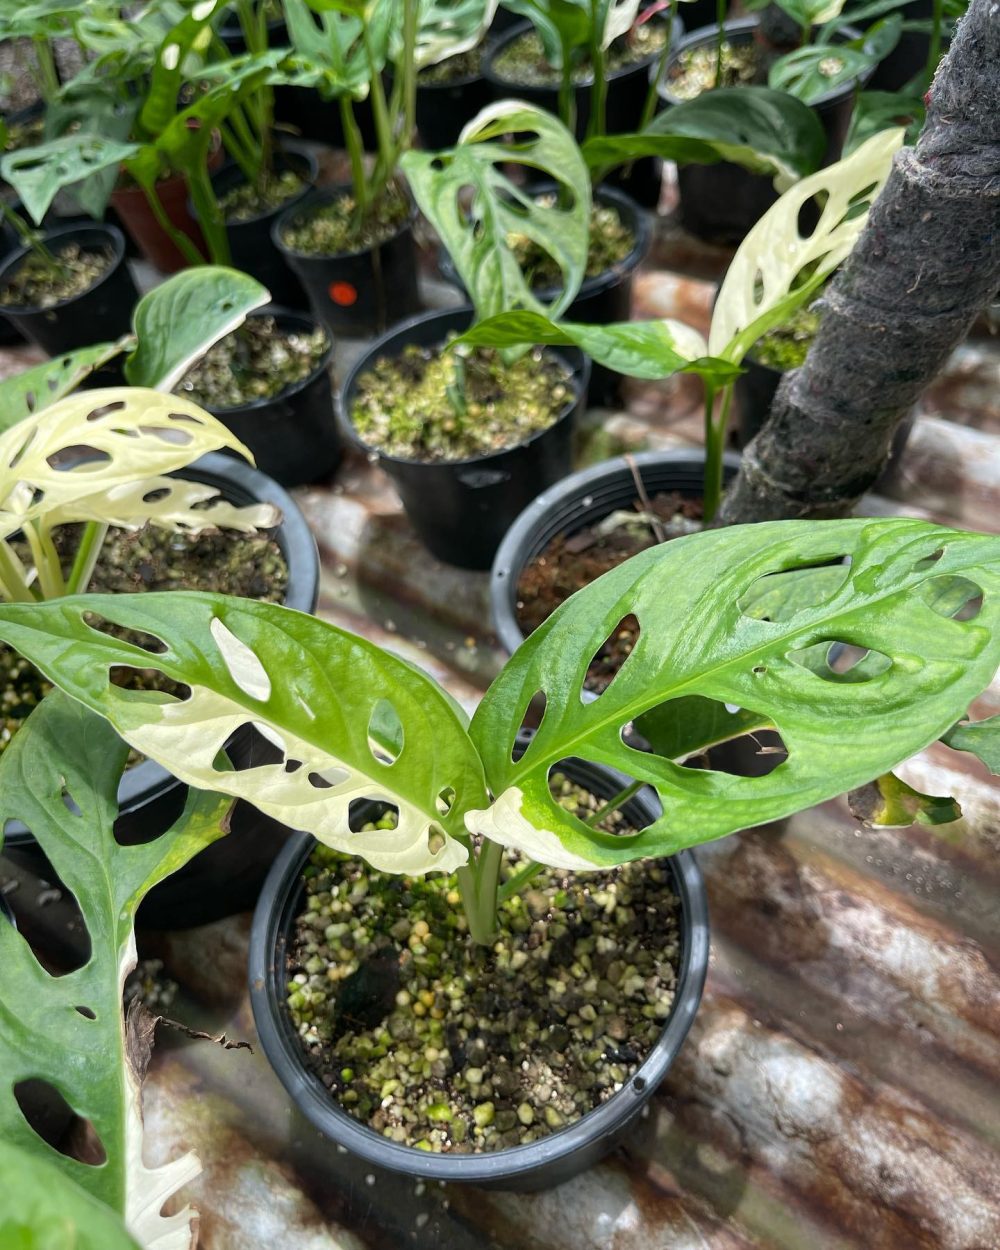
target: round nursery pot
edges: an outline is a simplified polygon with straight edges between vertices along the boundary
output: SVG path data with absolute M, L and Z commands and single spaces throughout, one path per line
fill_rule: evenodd
M 281 171 L 291 169 L 303 178 L 303 188 L 281 205 L 244 220 L 227 222 L 226 227 L 233 267 L 252 276 L 268 288 L 273 303 L 287 307 L 308 307 L 306 292 L 273 240 L 272 227 L 282 213 L 303 201 L 313 188 L 318 174 L 318 160 L 313 150 L 292 140 L 282 139 L 274 157 L 275 170 Z M 212 178 L 213 189 L 219 197 L 246 182 L 245 175 L 234 162 L 218 171 Z M 193 207 L 189 205 L 189 211 L 195 216 Z
M 251 449 L 259 470 L 285 487 L 314 482 L 331 475 L 339 463 L 342 453 L 341 439 L 334 415 L 334 405 L 329 369 L 333 348 L 332 339 L 322 359 L 308 376 L 272 397 L 264 398 L 233 408 L 206 408 Z M 278 328 L 309 334 L 316 329 L 318 323 L 309 316 L 284 309 L 270 308 L 250 315 L 251 319 L 272 316 Z
M 703 493 L 705 453 L 700 449 L 645 452 L 613 459 L 574 473 L 538 496 L 515 520 L 498 549 L 491 570 L 490 596 L 493 627 L 502 648 L 512 655 L 525 639 L 517 617 L 518 583 L 527 565 L 558 535 L 571 535 L 586 526 L 598 522 L 616 510 L 630 508 L 637 495 L 636 481 L 629 463 L 633 463 L 648 495 L 676 492 L 686 498 L 700 498 Z M 739 468 L 739 456 L 727 452 L 724 461 L 724 478 L 729 481 Z
M 266 1056 L 299 1110 L 322 1134 L 372 1164 L 421 1179 L 471 1183 L 489 1189 L 528 1191 L 556 1186 L 597 1163 L 620 1141 L 645 1108 L 680 1050 L 700 1002 L 708 961 L 708 916 L 704 885 L 693 854 L 687 850 L 660 862 L 669 867 L 679 903 L 679 963 L 674 1004 L 656 1043 L 637 1071 L 618 1093 L 576 1122 L 539 1141 L 498 1151 L 465 1154 L 428 1152 L 388 1140 L 341 1109 L 309 1064 L 286 1005 L 287 954 L 303 896 L 302 872 L 316 843 L 310 835 L 297 834 L 286 844 L 267 879 L 254 916 L 249 955 L 249 980 L 254 1019 Z M 559 766 L 571 780 L 608 799 L 626 782 L 619 773 L 576 760 L 568 760 Z M 644 825 L 661 813 L 653 791 L 644 790 L 622 811 Z
M 491 88 L 480 72 L 465 77 L 442 83 L 422 82 L 418 74 L 416 93 L 416 123 L 423 147 L 431 152 L 455 146 L 462 128 L 494 98 Z
M 78 295 L 62 300 L 48 308 L 26 305 L 2 305 L 0 312 L 27 339 L 52 356 L 101 341 L 115 339 L 129 331 L 132 311 L 138 299 L 138 293 L 125 260 L 125 239 L 115 226 L 93 223 L 88 225 L 65 226 L 45 232 L 42 242 L 53 251 L 71 243 L 91 251 L 111 251 L 112 263 L 89 289 Z M 10 280 L 31 253 L 31 249 L 22 247 L 9 255 L 0 267 L 0 288 Z
M 382 243 L 353 252 L 331 255 L 316 255 L 297 251 L 284 242 L 283 230 L 305 218 L 311 210 L 334 201 L 350 189 L 345 185 L 316 192 L 304 202 L 287 209 L 272 225 L 272 241 L 306 290 L 313 313 L 335 334 L 361 336 L 384 331 L 388 325 L 419 310 L 416 252 L 413 231 L 415 209 L 393 235 Z
M 564 320 L 583 324 L 600 325 L 628 321 L 631 316 L 634 275 L 649 250 L 652 234 L 652 224 L 649 214 L 642 210 L 630 196 L 616 188 L 602 184 L 594 190 L 594 198 L 597 203 L 614 208 L 634 239 L 633 248 L 623 260 L 601 274 L 585 278 L 576 297 L 563 316 Z M 600 364 L 592 364 L 589 392 L 590 402 L 607 406 L 619 402 L 622 378 Z M 442 249 L 439 259 L 439 267 L 443 277 L 464 291 L 464 287 L 449 254 Z M 544 302 L 552 301 L 560 288 L 546 287 L 534 292 Z M 542 184 L 536 189 L 542 194 L 554 188 L 549 184 Z
M 520 444 L 492 454 L 458 461 L 426 462 L 395 457 L 363 443 L 351 424 L 350 415 L 360 378 L 380 356 L 398 357 L 409 344 L 430 348 L 444 343 L 450 332 L 460 333 L 472 323 L 472 309 L 468 307 L 424 314 L 401 324 L 372 344 L 355 365 L 342 387 L 340 404 L 343 420 L 357 443 L 370 455 L 374 455 L 392 480 L 411 524 L 432 554 L 444 562 L 471 569 L 487 569 L 506 530 L 518 513 L 538 492 L 570 472 L 574 424 L 585 403 L 590 362 L 575 350 L 555 353 L 571 371 L 575 392 L 554 424 Z
M 722 161 L 712 165 L 682 165 L 678 167 L 679 210 L 683 227 L 700 239 L 735 245 L 778 198 L 771 177 L 751 173 L 734 163 Z M 869 72 L 820 97 L 812 106 L 822 125 L 827 138 L 827 148 L 822 162 L 825 166 L 839 157 L 849 123 L 856 89 L 867 84 Z M 693 31 L 679 42 L 671 54 L 659 91 L 661 100 L 669 106 L 683 102 L 670 91 L 670 75 L 683 53 L 693 48 L 714 44 L 717 29 L 714 25 Z M 753 43 L 760 18 L 755 15 L 724 22 L 726 41 L 737 45 Z M 840 30 L 845 38 L 856 38 L 861 32 L 844 25 Z
M 904 30 L 895 47 L 875 68 L 868 86 L 870 90 L 891 92 L 900 90 L 925 69 L 930 47 L 930 33 Z M 930 21 L 933 13 L 933 0 L 907 0 L 899 9 L 904 22 L 919 21 Z M 950 40 L 942 37 L 942 52 L 947 52 Z
M 153 928 L 175 929 L 201 925 L 252 906 L 287 829 L 240 802 L 233 813 L 231 833 L 211 845 L 148 894 L 139 911 L 139 924 Z M 275 504 L 283 518 L 273 535 L 289 567 L 285 605 L 307 613 L 314 609 L 318 591 L 319 565 L 315 542 L 300 509 L 283 489 L 259 471 L 222 453 L 210 453 L 174 476 L 218 486 L 229 501 L 240 506 L 258 502 Z M 166 831 L 180 814 L 189 789 L 152 760 L 143 760 L 124 773 L 119 788 L 119 816 L 114 827 L 117 840 L 125 844 L 148 842 Z M 37 843 L 26 828 L 14 825 L 5 830 L 3 853 L 41 876 L 53 876 Z M 238 730 L 226 748 L 236 769 L 279 756 L 260 734 L 246 726 Z
M 649 85 L 650 71 L 660 52 L 654 52 L 631 64 L 607 73 L 606 133 L 610 135 L 631 133 L 639 129 Z M 559 116 L 559 86 L 554 82 L 551 86 L 522 83 L 503 76 L 497 70 L 497 61 L 510 45 L 533 29 L 531 22 L 522 22 L 499 35 L 483 55 L 483 75 L 490 87 L 494 101 L 515 96 Z M 628 176 L 617 170 L 613 178 L 639 203 L 647 207 L 655 207 L 659 199 L 662 169 L 662 161 L 649 157 L 633 162 Z M 592 83 L 588 81 L 576 85 L 574 90 L 576 115 L 575 132 L 579 142 L 585 138 L 590 117 Z M 685 28 L 679 19 L 674 18 L 673 41 L 680 39 Z

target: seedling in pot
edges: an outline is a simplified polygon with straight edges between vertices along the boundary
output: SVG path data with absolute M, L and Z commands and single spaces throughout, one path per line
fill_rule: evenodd
M 471 722 L 430 678 L 364 639 L 280 607 L 202 594 L 77 597 L 54 603 L 0 605 L 0 635 L 75 699 L 109 719 L 126 741 L 191 785 L 249 801 L 271 816 L 312 833 L 330 850 L 363 860 L 380 874 L 443 875 L 412 890 L 404 880 L 394 896 L 414 906 L 436 887 L 464 913 L 440 932 L 415 918 L 375 949 L 387 972 L 433 941 L 469 946 L 471 963 L 488 964 L 497 929 L 498 906 L 530 886 L 541 864 L 583 874 L 667 855 L 874 783 L 874 815 L 898 813 L 890 769 L 950 730 L 997 671 L 1000 540 L 907 520 L 777 523 L 697 533 L 650 549 L 577 593 L 526 641 L 491 686 Z M 767 729 L 780 735 L 788 756 L 766 776 L 746 777 L 684 766 L 709 745 Z M 553 775 L 573 756 L 621 770 L 623 788 L 588 822 L 552 788 Z M 592 703 L 580 697 L 591 656 L 626 614 L 639 620 L 639 642 L 609 687 Z M 258 726 L 281 751 L 280 761 L 237 772 L 220 770 L 220 752 L 232 733 L 249 722 Z M 596 827 L 647 784 L 657 792 L 663 813 L 634 832 Z M 152 665 L 185 692 L 136 698 L 110 681 L 111 671 Z M 419 1016 L 459 1024 L 466 1006 L 423 986 Z M 781 587 L 817 564 L 829 566 L 822 592 L 798 603 Z M 541 694 L 546 704 L 540 725 L 522 755 L 514 748 L 526 709 Z M 152 652 L 93 629 L 90 613 L 151 639 Z M 375 886 L 354 867 L 340 910 L 345 919 Z M 862 657 L 846 675 L 831 656 L 833 643 L 850 643 Z M 647 753 L 628 745 L 621 732 L 634 722 L 654 748 Z M 911 794 L 904 807 L 935 819 L 942 805 Z M 311 1007 L 337 1023 L 336 1005 L 307 986 Z M 312 910 L 336 947 L 339 922 L 322 916 L 322 888 Z M 361 799 L 389 816 L 357 815 Z M 328 859 L 318 866 L 335 889 Z M 377 1037 L 380 1058 L 393 1044 Z M 374 1105 L 395 1092 L 375 1090 Z
M 807 304 L 851 249 L 867 218 L 867 211 L 887 178 L 893 155 L 903 141 L 902 129 L 877 133 L 845 159 L 793 185 L 752 228 L 736 254 L 719 291 L 707 344 L 692 328 L 669 319 L 590 326 L 560 322 L 531 311 L 505 313 L 481 322 L 459 338 L 459 345 L 504 347 L 540 344 L 577 346 L 610 370 L 647 379 L 661 379 L 686 371 L 701 376 L 705 388 L 705 465 L 704 520 L 711 521 L 721 498 L 722 462 L 734 382 L 747 351 L 764 334 Z M 816 227 L 805 236 L 799 228 L 800 211 L 814 198 L 823 205 Z

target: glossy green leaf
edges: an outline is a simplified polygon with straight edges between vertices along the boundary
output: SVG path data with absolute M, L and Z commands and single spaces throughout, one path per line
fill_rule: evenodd
M 502 101 L 484 108 L 463 130 L 457 146 L 443 153 L 407 152 L 401 163 L 419 207 L 442 238 L 480 319 L 521 306 L 541 313 L 546 308 L 535 296 L 507 241 L 512 234 L 529 238 L 556 262 L 563 276 L 562 288 L 547 310 L 554 316 L 570 305 L 586 275 L 591 197 L 588 173 L 574 138 L 555 117 L 541 109 L 516 101 Z M 542 203 L 522 190 L 503 169 L 510 163 L 554 181 L 559 193 Z M 471 203 L 466 204 L 464 194 L 471 187 Z
M 0 923 L 0 1049 L 4 1062 L 4 1080 L 0 1086 L 0 1140 L 43 1160 L 121 1216 L 140 1245 L 186 1246 L 192 1211 L 161 1217 L 161 1206 L 201 1169 L 192 1153 L 154 1169 L 144 1165 L 140 1094 L 142 1046 L 122 1016 L 123 981 L 135 963 L 134 916 L 145 893 L 221 835 L 229 800 L 192 791 L 181 816 L 170 830 L 147 845 L 121 847 L 113 835 L 118 786 L 128 749 L 103 719 L 57 691 L 31 714 L 0 759 L 0 829 L 10 820 L 23 822 L 35 836 L 60 882 L 77 899 L 91 942 L 91 957 L 83 967 L 55 979 L 41 968 L 25 939 L 10 924 Z M 33 1078 L 46 1081 L 57 1089 L 76 1112 L 91 1122 L 108 1158 L 101 1167 L 88 1166 L 47 1146 L 30 1128 L 14 1098 L 13 1085 Z
M 683 696 L 640 715 L 635 722 L 635 729 L 649 744 L 653 751 L 667 759 L 682 762 L 713 747 L 751 732 L 773 727 L 768 718 L 755 712 L 696 696 Z
M 918 97 L 892 92 L 860 92 L 856 98 L 844 147 L 844 156 L 852 154 L 868 139 L 883 130 L 905 127 L 905 143 L 913 144 L 922 127 L 926 111 L 922 100 Z
M 194 362 L 215 343 L 243 323 L 248 313 L 268 302 L 270 295 L 266 288 L 248 275 L 223 266 L 203 266 L 179 272 L 140 299 L 133 313 L 133 328 L 138 344 L 125 363 L 124 372 L 130 385 L 166 391 L 172 390 Z
M 484 761 L 494 805 L 468 817 L 469 828 L 545 862 L 574 868 L 662 854 L 769 821 L 863 785 L 938 738 L 992 679 L 1000 661 L 1000 538 L 943 529 L 919 521 L 861 519 L 829 522 L 778 522 L 696 533 L 649 549 L 578 592 L 525 641 L 483 698 L 470 729 Z M 766 776 L 746 777 L 681 767 L 672 760 L 625 746 L 622 728 L 657 707 L 694 696 L 750 710 L 777 728 L 789 756 Z M 631 838 L 595 832 L 565 813 L 548 792 L 549 771 L 568 755 L 599 762 L 656 787 L 664 815 Z M 784 570 L 818 565 L 850 555 L 847 579 L 825 601 L 777 622 L 752 619 L 739 606 L 759 578 Z M 889 666 L 858 683 L 830 680 L 800 661 L 804 650 L 837 641 L 889 657 Z M 591 703 L 580 698 L 589 662 L 609 634 L 629 614 L 638 618 L 639 639 L 610 686 Z M 962 576 L 985 592 L 981 612 L 973 620 L 946 619 L 930 607 L 922 594 L 939 578 Z M 545 694 L 545 711 L 532 743 L 518 762 L 511 760 L 514 730 L 535 694 Z
M 965 751 L 976 755 L 994 775 L 1000 775 L 1000 714 L 977 722 L 962 721 L 951 728 L 942 738 L 945 744 L 956 750 Z
M 910 786 L 890 771 L 862 787 L 851 791 L 848 796 L 849 807 L 853 815 L 867 826 L 877 828 L 906 828 L 916 823 L 932 826 L 952 823 L 962 818 L 961 807 L 953 797 L 926 795 Z
M 366 858 L 374 867 L 399 872 L 451 871 L 468 859 L 463 811 L 485 800 L 482 768 L 457 707 L 429 677 L 369 642 L 312 617 L 269 604 L 198 593 L 78 596 L 18 611 L 0 607 L 0 635 L 80 701 L 107 717 L 129 743 L 190 784 L 242 797 L 290 827 L 307 830 L 329 846 Z M 219 772 L 214 761 L 233 731 L 251 722 L 283 750 L 283 759 L 238 773 Z M 138 698 L 108 680 L 112 665 L 147 668 L 152 664 L 192 689 L 189 700 L 150 695 Z M 365 798 L 392 804 L 400 810 L 397 829 L 363 833 L 351 829 L 351 804 Z M 87 626 L 87 611 L 161 639 L 168 649 L 156 657 Z M 401 750 L 391 728 L 383 705 L 387 703 L 404 729 Z
M 593 325 L 554 321 L 539 313 L 524 311 L 503 313 L 479 322 L 455 340 L 456 344 L 505 348 L 539 345 L 579 347 L 595 361 L 620 374 L 652 380 L 668 377 L 679 372 L 693 372 L 719 384 L 734 379 L 741 370 L 727 361 L 706 357 L 704 340 L 695 330 L 681 322 L 664 319 Z
M 854 80 L 877 63 L 877 57 L 860 49 L 842 44 L 836 46 L 814 45 L 799 48 L 775 61 L 768 72 L 768 84 L 771 88 L 788 92 L 806 104 L 812 104 L 828 93 Z
M 132 339 L 126 337 L 116 342 L 98 344 L 53 358 L 13 376 L 0 381 L 0 433 L 74 391 L 82 381 L 103 364 L 115 358 Z
M 639 0 L 516 0 L 504 0 L 504 8 L 529 19 L 535 27 L 551 64 L 559 69 L 567 56 L 572 57 L 574 51 L 588 46 L 594 36 L 604 49 L 631 28 L 639 11 Z
M 0 1208 L 0 1245 L 6 1250 L 141 1250 L 125 1229 L 120 1217 L 72 1181 L 53 1164 L 35 1154 L 0 1141 L 0 1167 L 4 1188 Z
M 737 88 L 719 88 L 675 105 L 659 114 L 642 133 L 589 138 L 582 150 L 589 167 L 602 173 L 628 161 L 650 155 L 682 163 L 708 164 L 727 160 L 755 173 L 780 176 L 787 184 L 815 171 L 820 165 L 827 141 L 816 112 L 790 94 L 765 87 L 750 86 Z
M 34 147 L 7 153 L 0 161 L 0 175 L 16 189 L 26 211 L 39 226 L 60 190 L 74 185 L 106 169 L 117 170 L 123 162 L 138 151 L 137 145 L 118 141 L 91 134 L 75 134 Z
M 205 54 L 212 40 L 212 20 L 228 0 L 198 0 L 167 35 L 160 46 L 138 122 L 143 132 L 151 138 L 159 136 L 178 112 L 178 101 L 186 70 L 186 58 L 193 53 Z

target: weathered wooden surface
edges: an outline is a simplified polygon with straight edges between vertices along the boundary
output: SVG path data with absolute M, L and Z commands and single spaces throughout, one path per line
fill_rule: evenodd
M 616 1157 L 555 1192 L 523 1196 L 419 1184 L 369 1168 L 323 1141 L 291 1105 L 259 1049 L 252 1055 L 163 1036 L 151 1070 L 146 1101 L 152 1161 L 193 1146 L 204 1160 L 205 1173 L 185 1194 L 201 1209 L 203 1250 L 387 1250 L 405 1246 L 518 1250 L 994 1250 L 1000 1246 L 1000 788 L 974 760 L 934 746 L 903 769 L 909 780 L 932 793 L 957 793 L 966 814 L 958 826 L 877 833 L 859 828 L 839 801 L 773 827 L 733 836 L 699 851 L 710 893 L 714 953 L 705 998 L 691 1036 L 647 1117 Z M 470 708 L 502 659 L 489 633 L 486 576 L 462 573 L 434 562 L 415 541 L 382 474 L 352 459 L 333 485 L 297 492 L 320 542 L 324 571 L 320 612 L 424 665 Z M 910 512 L 993 532 L 1000 528 L 1000 340 L 973 339 L 929 395 L 893 485 L 893 498 L 869 500 L 871 512 Z M 238 917 L 203 930 L 145 937 L 146 952 L 160 957 L 181 989 L 169 1013 L 193 1026 L 255 1040 L 244 986 L 248 917 Z M 638 286 L 637 315 L 676 315 L 705 326 L 723 254 L 699 248 L 667 224 Z M 700 439 L 697 390 L 688 381 L 630 388 L 627 412 L 602 416 L 618 446 L 679 444 Z M 983 715 L 999 709 L 1000 688 L 982 698 Z M 10 354 L 7 369 L 33 354 Z M 608 438 L 589 441 L 608 453 Z

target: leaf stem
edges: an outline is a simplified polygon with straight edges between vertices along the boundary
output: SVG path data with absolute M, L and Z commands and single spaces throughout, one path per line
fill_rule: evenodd
M 66 594 L 84 593 L 88 586 L 109 528 L 106 523 L 91 521 L 85 525 L 65 587 Z
M 141 185 L 155 219 L 184 257 L 191 265 L 198 266 L 205 264 L 205 259 L 189 236 L 177 228 L 169 218 L 156 191 L 155 180 L 144 182 Z
M 599 18 L 599 11 L 601 7 L 599 0 L 590 0 L 590 55 L 592 75 L 591 98 L 591 106 L 586 138 L 603 136 L 606 132 L 606 104 L 607 96 L 606 61 L 603 40 L 604 33 Z
M 356 205 L 357 224 L 360 225 L 368 209 L 368 187 L 365 175 L 363 141 L 354 113 L 352 104 L 348 96 L 342 95 L 339 101 L 341 119 L 345 137 L 345 141 L 351 164 L 353 191 Z
M 703 520 L 706 527 L 713 520 L 721 501 L 723 480 L 723 455 L 734 384 L 728 383 L 722 389 L 722 401 L 719 418 L 715 420 L 713 413 L 715 389 L 706 384 L 705 447 L 706 452 Z
M 654 116 L 658 99 L 660 83 L 663 79 L 672 48 L 672 38 L 679 0 L 671 0 L 667 12 L 667 27 L 664 45 L 650 80 L 639 126 L 640 131 L 644 130 Z
M 727 15 L 728 7 L 727 0 L 716 0 L 716 56 L 714 86 L 717 90 L 722 84 L 722 72 L 723 50 L 725 35 L 724 25 Z
M 33 603 L 41 600 L 41 595 L 37 588 L 29 585 L 21 562 L 13 552 L 6 540 L 0 540 L 0 587 L 8 599 L 14 602 Z

